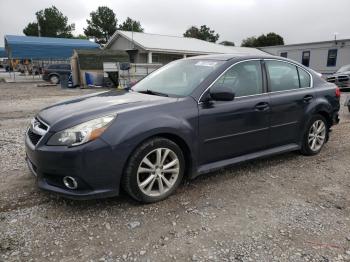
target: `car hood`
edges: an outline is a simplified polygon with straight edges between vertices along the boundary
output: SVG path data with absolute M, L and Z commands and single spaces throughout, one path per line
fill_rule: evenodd
M 153 106 L 159 104 L 167 103 L 178 100 L 175 98 L 165 97 L 138 93 L 131 91 L 107 91 L 83 96 L 52 105 L 41 110 L 38 115 L 38 118 L 50 126 L 50 130 L 54 131 L 62 129 L 102 116 L 117 112 L 148 106 Z
M 350 75 L 350 71 L 345 71 L 347 72 L 335 73 L 327 77 L 329 78 L 330 77 L 335 77 L 344 75 L 348 75 L 349 76 Z

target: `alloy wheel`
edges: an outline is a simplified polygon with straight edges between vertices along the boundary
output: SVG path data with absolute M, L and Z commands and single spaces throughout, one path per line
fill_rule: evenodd
M 326 138 L 326 127 L 325 123 L 321 120 L 316 120 L 310 128 L 308 138 L 308 144 L 311 150 L 315 152 L 319 150 L 320 150 L 324 143 Z
M 180 171 L 180 162 L 178 157 L 175 152 L 168 148 L 158 148 L 153 150 L 144 157 L 139 166 L 137 172 L 137 184 L 139 188 L 144 194 L 148 196 L 155 197 L 161 196 L 165 194 L 175 185 L 179 175 Z

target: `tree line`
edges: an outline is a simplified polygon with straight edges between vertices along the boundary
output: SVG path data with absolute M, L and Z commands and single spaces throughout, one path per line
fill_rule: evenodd
M 113 10 L 105 6 L 98 7 L 97 10 L 91 12 L 89 17 L 86 21 L 88 26 L 84 30 L 84 35 L 78 35 L 74 36 L 72 32 L 75 30 L 75 23 L 68 23 L 68 17 L 66 16 L 54 6 L 53 6 L 36 12 L 36 21 L 28 23 L 28 25 L 23 29 L 23 33 L 28 36 L 41 36 L 52 37 L 71 38 L 88 39 L 93 38 L 98 44 L 105 44 L 114 33 L 117 30 L 140 32 L 144 32 L 144 28 L 142 27 L 140 22 L 129 17 L 126 20 L 119 24 L 116 15 Z M 285 44 L 282 36 L 272 32 L 267 34 L 263 34 L 257 37 L 255 36 L 249 37 L 243 40 L 241 46 L 244 47 L 257 47 L 279 45 Z M 219 39 L 219 34 L 206 25 L 201 25 L 200 27 L 192 26 L 186 30 L 183 36 L 195 38 L 210 42 L 216 43 Z M 226 40 L 219 43 L 220 44 L 230 46 L 235 46 L 235 42 Z

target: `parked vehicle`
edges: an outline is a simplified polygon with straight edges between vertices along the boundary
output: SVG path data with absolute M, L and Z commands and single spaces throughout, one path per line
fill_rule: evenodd
M 60 76 L 61 74 L 65 74 L 69 75 L 71 72 L 71 68 L 70 64 L 51 64 L 43 70 L 43 77 L 42 75 L 43 80 L 50 82 L 54 84 L 59 84 L 60 80 Z
M 327 77 L 327 81 L 333 83 L 334 83 L 341 89 L 346 89 L 350 88 L 350 65 L 344 65 L 346 66 L 342 66 L 336 73 L 332 75 Z
M 346 98 L 344 105 L 348 107 L 348 111 L 350 112 L 350 96 L 349 94 Z
M 317 155 L 328 140 L 331 127 L 338 122 L 340 91 L 335 85 L 327 82 L 305 67 L 293 61 L 279 57 L 260 56 L 208 55 L 179 60 L 168 64 L 150 74 L 133 86 L 130 91 L 109 91 L 92 94 L 50 106 L 41 110 L 33 120 L 27 132 L 25 141 L 28 167 L 37 177 L 39 188 L 77 199 L 97 198 L 118 195 L 121 187 L 133 198 L 142 202 L 154 202 L 164 199 L 174 192 L 184 176 L 192 177 L 244 161 L 286 152 L 298 150 L 305 155 Z

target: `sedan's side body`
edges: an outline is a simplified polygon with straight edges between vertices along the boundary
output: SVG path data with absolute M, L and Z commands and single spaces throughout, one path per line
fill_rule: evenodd
M 159 96 L 130 91 L 116 92 L 104 92 L 75 99 L 45 108 L 37 116 L 34 124 L 29 128 L 26 138 L 27 161 L 30 168 L 37 176 L 39 187 L 54 192 L 73 198 L 85 199 L 118 195 L 121 183 L 126 174 L 132 170 L 130 163 L 142 148 L 152 147 L 152 138 L 163 138 L 176 144 L 183 154 L 185 161 L 185 174 L 191 178 L 238 162 L 303 148 L 303 137 L 312 115 L 319 114 L 327 120 L 327 128 L 338 122 L 339 98 L 335 97 L 335 85 L 327 83 L 301 65 L 283 58 L 246 56 L 242 57 L 225 56 L 202 56 L 194 59 L 219 60 L 225 61 L 197 86 L 191 94 L 183 97 Z M 116 114 L 115 119 L 96 140 L 77 146 L 64 146 L 48 145 L 53 135 L 66 129 L 108 114 Z M 216 101 L 210 98 L 211 90 L 235 81 L 244 74 L 235 72 L 239 69 L 247 71 L 250 79 L 241 78 L 239 84 L 243 89 L 236 91 L 236 97 L 231 101 Z M 283 79 L 274 78 L 268 64 L 269 60 L 286 64 L 297 72 L 296 77 L 290 77 L 298 88 L 282 86 Z M 75 178 L 79 186 L 73 190 L 65 187 L 62 178 L 68 176 Z M 310 81 L 303 88 L 301 82 L 301 72 Z M 39 125 L 46 126 L 39 135 L 35 131 Z M 270 90 L 274 85 L 285 90 L 276 91 Z M 151 141 L 146 145 L 142 146 L 146 141 Z M 140 198 L 132 194 L 135 199 Z

